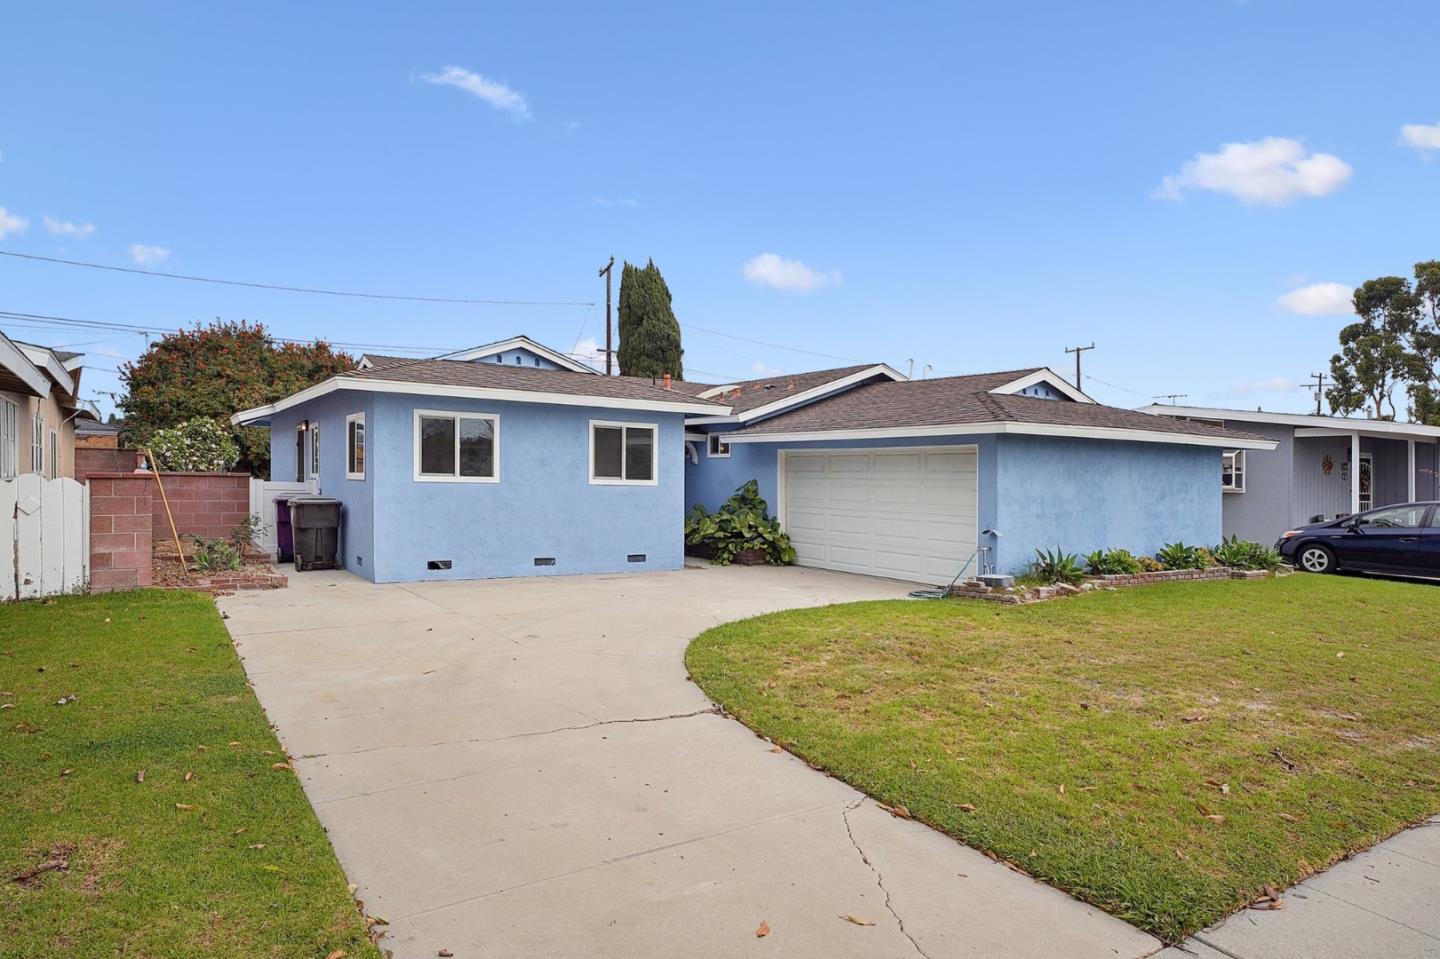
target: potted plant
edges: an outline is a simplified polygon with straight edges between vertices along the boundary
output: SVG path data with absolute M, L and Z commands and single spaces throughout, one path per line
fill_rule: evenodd
M 711 559 L 717 565 L 736 563 L 743 565 L 782 565 L 794 563 L 795 553 L 788 536 L 775 518 L 768 515 L 766 501 L 759 495 L 757 482 L 753 479 L 742 486 L 714 513 L 708 513 L 697 503 L 685 523 L 685 541 L 687 554 Z

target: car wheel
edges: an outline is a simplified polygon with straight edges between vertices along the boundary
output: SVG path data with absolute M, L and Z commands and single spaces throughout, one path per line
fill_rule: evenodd
M 1334 571 L 1336 564 L 1333 552 L 1324 546 L 1316 545 L 1307 545 L 1300 550 L 1297 558 L 1299 566 L 1305 571 L 1315 573 L 1328 573 Z

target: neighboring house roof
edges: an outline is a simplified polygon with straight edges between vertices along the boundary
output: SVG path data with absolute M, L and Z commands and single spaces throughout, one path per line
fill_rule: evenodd
M 729 407 L 630 377 L 607 377 L 581 373 L 447 359 L 423 359 L 380 365 L 336 376 L 275 403 L 238 413 L 230 419 L 235 423 L 260 424 L 274 413 L 340 389 L 499 400 L 703 414 L 725 414 Z
M 1440 426 L 1379 420 L 1319 415 L 1236 410 L 1230 409 L 1155 404 L 1144 408 L 1142 412 L 1162 417 L 1178 417 L 1290 426 L 1302 429 L 1312 429 L 1346 433 L 1359 432 L 1373 435 L 1430 440 L 1440 438 Z
M 731 442 L 797 441 L 801 439 L 846 439 L 991 433 L 1059 435 L 1242 448 L 1272 449 L 1276 441 L 1207 424 L 1151 417 L 1145 413 L 1088 402 L 1037 398 L 1004 392 L 1005 388 L 1036 371 L 1030 370 L 908 381 L 867 383 L 728 434 Z
M 76 437 L 117 435 L 121 430 L 124 424 L 116 423 L 110 423 L 82 418 L 77 420 L 75 429 Z
M 471 362 L 514 349 L 524 349 L 542 357 L 569 371 L 594 375 L 601 375 L 599 371 L 567 355 L 552 349 L 524 335 L 518 335 L 511 338 L 446 354 L 438 358 Z

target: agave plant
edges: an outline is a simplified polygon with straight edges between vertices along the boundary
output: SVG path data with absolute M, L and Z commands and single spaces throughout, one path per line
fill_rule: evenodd
M 1095 575 L 1125 575 L 1137 573 L 1141 570 L 1140 562 L 1126 549 L 1111 549 L 1109 550 L 1097 550 L 1087 555 L 1086 560 L 1089 572 Z
M 1155 558 L 1165 570 L 1179 570 L 1202 569 L 1206 566 L 1205 558 L 1196 547 L 1186 545 L 1182 542 L 1168 543 L 1157 553 Z
M 1054 551 L 1037 549 L 1029 571 L 1029 576 L 1047 585 L 1062 584 L 1076 585 L 1084 579 L 1085 572 L 1078 555 L 1066 553 L 1057 546 Z

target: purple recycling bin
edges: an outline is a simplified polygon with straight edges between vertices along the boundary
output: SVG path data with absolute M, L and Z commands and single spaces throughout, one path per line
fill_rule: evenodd
M 274 497 L 276 521 L 277 562 L 287 562 L 293 560 L 293 536 L 289 503 L 292 494 Z

